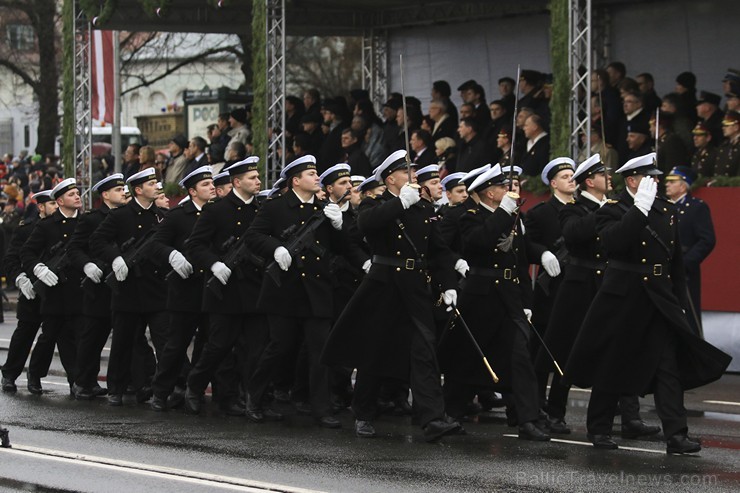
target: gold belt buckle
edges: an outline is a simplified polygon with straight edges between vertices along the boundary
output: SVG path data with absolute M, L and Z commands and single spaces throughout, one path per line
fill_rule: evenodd
M 415 268 L 415 259 L 411 259 L 409 258 L 405 260 L 405 269 L 408 270 L 414 270 Z
M 656 276 L 661 276 L 662 274 L 662 264 L 655 264 L 653 267 L 653 275 Z
M 504 269 L 504 278 L 505 280 L 509 280 L 512 279 L 512 269 L 508 268 Z

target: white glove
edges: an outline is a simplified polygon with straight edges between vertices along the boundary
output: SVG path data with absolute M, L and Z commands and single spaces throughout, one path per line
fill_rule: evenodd
M 517 208 L 517 201 L 507 193 L 502 200 L 499 206 L 510 215 L 514 214 Z
M 531 321 L 533 313 L 531 309 L 525 308 L 523 310 L 526 317 L 529 321 Z
M 178 250 L 173 250 L 169 256 L 169 262 L 175 272 L 183 279 L 187 279 L 193 272 L 193 267 L 182 254 Z
M 456 264 L 455 264 L 454 268 L 464 279 L 469 269 L 469 266 L 465 259 L 460 258 L 462 259 L 457 260 Z
M 554 254 L 549 251 L 545 251 L 541 257 L 541 263 L 543 267 L 546 271 L 551 277 L 557 277 L 561 272 L 561 268 L 558 260 Z
M 286 248 L 282 246 L 275 249 L 274 258 L 280 268 L 284 271 L 288 271 L 292 263 L 292 258 L 290 254 Z
M 129 271 L 127 266 L 124 260 L 120 255 L 113 260 L 112 265 L 112 269 L 117 280 L 117 281 L 122 282 L 126 280 Z
M 58 282 L 58 276 L 45 265 L 42 263 L 38 263 L 33 270 L 34 275 L 42 282 L 46 285 L 50 287 L 55 286 Z
M 365 261 L 362 267 L 362 269 L 366 274 L 369 273 L 370 269 L 371 269 L 372 263 L 371 259 L 369 259 Z
M 407 209 L 419 201 L 421 197 L 418 188 L 411 187 L 408 183 L 401 188 L 399 195 L 401 201 L 404 209 Z
M 453 306 L 456 306 L 457 302 L 457 293 L 455 289 L 449 289 L 443 292 L 443 301 L 448 307 L 446 311 L 451 311 Z
M 17 277 L 15 281 L 21 292 L 28 300 L 32 300 L 37 296 L 33 288 L 33 284 L 26 274 L 22 272 Z
M 649 175 L 641 180 L 634 198 L 635 206 L 646 216 L 647 216 L 657 194 L 657 184 Z
M 222 262 L 218 261 L 211 266 L 211 270 L 215 277 L 224 285 L 226 285 L 229 279 L 232 272 L 230 268 Z
M 83 270 L 86 276 L 92 281 L 98 285 L 102 280 L 103 272 L 96 264 L 92 262 L 88 262 L 83 266 Z
M 324 207 L 323 211 L 325 216 L 330 220 L 333 227 L 338 230 L 342 229 L 343 220 L 343 216 L 341 211 L 339 205 L 334 203 L 329 203 Z

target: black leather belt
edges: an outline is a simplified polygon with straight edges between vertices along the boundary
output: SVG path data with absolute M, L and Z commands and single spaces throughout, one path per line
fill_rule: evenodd
M 500 280 L 511 280 L 514 282 L 518 283 L 519 281 L 516 271 L 510 268 L 499 269 L 497 268 L 471 267 L 469 271 L 469 275 L 475 275 L 487 277 Z
M 372 258 L 372 264 L 384 265 L 398 268 L 411 271 L 417 270 L 422 271 L 426 269 L 426 263 L 424 260 L 411 258 L 398 258 L 375 255 Z
M 668 269 L 668 265 L 664 266 L 663 264 L 639 264 L 615 260 L 610 260 L 607 267 L 617 269 L 656 277 L 660 277 L 664 275 L 663 271 L 665 266 Z
M 567 264 L 570 265 L 581 267 L 593 270 L 605 270 L 607 266 L 606 262 L 599 261 L 588 259 L 584 259 L 571 256 L 568 260 Z

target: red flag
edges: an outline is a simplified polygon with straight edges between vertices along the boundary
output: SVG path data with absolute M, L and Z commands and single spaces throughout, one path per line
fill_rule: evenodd
M 92 113 L 92 119 L 96 122 L 102 122 L 113 123 L 114 100 L 114 69 L 115 65 L 113 57 L 113 31 L 93 30 L 91 63 Z

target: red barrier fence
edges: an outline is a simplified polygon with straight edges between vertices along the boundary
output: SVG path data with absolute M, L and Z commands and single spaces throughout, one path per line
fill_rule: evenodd
M 702 264 L 702 310 L 709 311 L 740 312 L 740 206 L 740 187 L 703 187 L 695 190 L 694 195 L 705 201 L 710 207 L 717 240 L 716 248 Z M 524 191 L 521 196 L 527 200 L 523 207 L 525 211 L 544 200 L 546 196 L 535 196 Z

